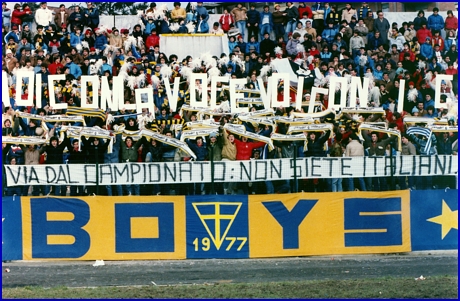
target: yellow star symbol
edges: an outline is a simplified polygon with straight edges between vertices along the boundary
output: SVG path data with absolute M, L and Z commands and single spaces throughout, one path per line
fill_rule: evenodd
M 445 201 L 443 199 L 442 208 L 442 214 L 435 217 L 433 217 L 429 219 L 427 219 L 427 221 L 439 224 L 442 226 L 442 240 L 447 235 L 452 228 L 459 230 L 458 229 L 458 210 L 452 211 Z

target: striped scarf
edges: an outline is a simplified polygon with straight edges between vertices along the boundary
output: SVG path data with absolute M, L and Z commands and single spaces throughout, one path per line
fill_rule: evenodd
M 73 107 L 68 107 L 68 108 L 66 112 L 66 115 L 79 115 L 93 117 L 101 118 L 104 122 L 106 120 L 106 116 L 104 111 L 101 109 L 91 108 Z
M 428 154 L 431 147 L 432 142 L 431 138 L 432 136 L 432 132 L 429 128 L 415 127 L 410 127 L 406 132 L 407 134 L 411 134 L 416 135 L 416 134 L 421 135 L 425 137 L 427 137 L 427 142 L 424 149 L 425 153 Z

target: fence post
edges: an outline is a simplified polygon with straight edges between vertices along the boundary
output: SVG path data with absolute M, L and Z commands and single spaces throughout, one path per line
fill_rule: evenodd
M 214 146 L 215 146 L 214 144 L 210 144 L 211 148 L 210 147 L 211 152 L 210 156 L 211 166 L 211 192 L 209 192 L 213 195 L 215 194 L 214 179 L 214 158 L 213 160 Z
M 298 146 L 296 142 L 293 142 L 294 146 L 294 164 L 294 193 L 297 193 L 298 191 L 298 184 L 296 170 L 297 165 L 296 162 L 297 156 Z
M 99 195 L 99 170 L 98 153 L 98 147 L 99 146 L 95 145 L 96 162 L 96 195 Z

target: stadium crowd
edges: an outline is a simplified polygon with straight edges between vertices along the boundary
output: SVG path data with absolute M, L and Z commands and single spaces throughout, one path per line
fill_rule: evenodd
M 15 4 L 12 11 L 2 2 L 2 72 L 6 73 L 10 90 L 10 104 L 3 102 L 2 137 L 48 137 L 46 143 L 26 145 L 3 142 L 3 163 L 8 164 L 60 164 L 142 162 L 165 162 L 189 160 L 190 156 L 172 146 L 144 137 L 137 139 L 114 131 L 112 152 L 107 152 L 109 140 L 96 137 L 78 139 L 67 137 L 64 125 L 82 126 L 82 122 L 55 122 L 23 117 L 22 112 L 43 116 L 68 114 L 84 101 L 90 101 L 99 88 L 88 86 L 88 93 L 82 100 L 80 81 L 82 75 L 95 75 L 108 78 L 109 86 L 113 89 L 113 76 L 124 77 L 124 104 L 135 104 L 135 88 L 153 87 L 156 112 L 143 111 L 143 116 L 155 115 L 155 120 L 142 124 L 134 110 L 107 111 L 98 116 L 81 109 L 86 127 L 97 127 L 112 130 L 120 127 L 133 132 L 146 127 L 166 136 L 179 138 L 182 132 L 177 126 L 203 118 L 221 124 L 217 131 L 206 136 L 185 140 L 199 160 L 225 161 L 276 158 L 292 158 L 296 148 L 298 157 L 318 157 L 414 155 L 457 155 L 458 148 L 457 131 L 437 132 L 429 135 L 406 133 L 408 128 L 415 125 L 423 129 L 437 123 L 448 126 L 457 126 L 458 19 L 449 10 L 445 20 L 436 7 L 427 19 L 423 10 L 401 24 L 390 24 L 382 11 L 375 12 L 364 2 L 356 9 L 348 2 L 340 12 L 334 3 L 318 2 L 311 6 L 287 2 L 285 10 L 278 4 L 264 6 L 262 11 L 256 10 L 255 3 L 242 3 L 225 9 L 218 22 L 208 24 L 209 14 L 201 1 L 183 8 L 177 1 L 171 11 L 152 3 L 139 17 L 141 21 L 131 29 L 108 27 L 101 23 L 96 3 L 87 2 L 85 8 L 75 6 L 70 14 L 63 3 L 59 12 L 52 12 L 43 1 L 35 12 L 26 4 Z M 369 107 L 382 108 L 383 114 L 349 113 L 333 119 L 330 114 L 317 119 L 317 123 L 333 123 L 333 131 L 305 133 L 306 149 L 297 142 L 275 142 L 275 150 L 269 151 L 265 143 L 238 136 L 223 129 L 226 123 L 243 124 L 246 130 L 268 138 L 275 132 L 272 126 L 243 121 L 228 111 L 229 91 L 220 83 L 217 95 L 219 108 L 212 117 L 187 108 L 192 92 L 199 98 L 204 93 L 210 94 L 209 83 L 197 83 L 198 90 L 190 92 L 188 79 L 191 72 L 247 79 L 247 84 L 241 88 L 249 99 L 259 97 L 259 77 L 264 80 L 276 70 L 271 63 L 284 57 L 297 74 L 307 74 L 303 91 L 303 106 L 299 113 L 307 112 L 312 87 L 329 88 L 330 77 L 345 77 L 350 83 L 351 77 L 370 78 L 369 97 L 365 101 Z M 299 180 L 299 191 L 351 191 L 355 190 L 384 191 L 396 187 L 400 189 L 456 188 L 456 177 L 425 177 L 399 177 L 395 183 L 388 183 L 387 178 L 333 179 L 313 179 Z M 179 58 L 173 53 L 164 53 L 160 47 L 161 36 L 170 32 L 197 34 L 203 33 L 228 35 L 229 54 L 214 53 L 209 56 Z M 100 193 L 110 195 L 193 194 L 211 193 L 209 184 L 107 186 Z M 294 188 L 291 180 L 267 182 L 216 184 L 217 194 L 293 192 Z M 16 93 L 21 93 L 21 99 L 28 99 L 28 79 L 16 83 L 16 73 L 22 70 L 42 74 L 41 104 L 28 107 L 15 104 Z M 3 195 L 48 195 L 66 195 L 67 187 L 52 186 L 8 187 L 3 183 Z M 163 80 L 173 82 L 175 77 L 180 77 L 179 101 L 176 112 L 170 109 Z M 401 150 L 394 137 L 377 131 L 364 131 L 358 136 L 358 129 L 363 122 L 378 124 L 384 129 L 395 129 L 401 133 Z M 437 76 L 442 74 L 452 75 L 454 79 L 441 81 L 441 102 L 448 103 L 448 109 L 437 108 L 434 101 Z M 96 192 L 94 187 L 70 186 L 70 195 L 88 195 Z M 328 95 L 317 95 L 315 113 L 321 112 L 328 107 Z M 48 75 L 64 74 L 66 79 L 56 83 L 54 91 L 48 91 Z M 68 111 L 50 107 L 49 93 L 55 93 L 57 103 L 68 103 Z M 274 116 L 292 116 L 295 107 L 275 108 Z M 399 98 L 400 79 L 406 80 L 403 100 Z M 277 133 L 286 134 L 287 124 L 278 124 Z M 419 121 L 411 123 L 403 121 L 409 116 L 420 117 Z M 264 109 L 259 103 L 250 106 L 251 112 Z M 284 83 L 280 82 L 278 98 L 282 100 Z M 291 87 L 291 102 L 295 101 L 296 87 Z M 64 132 L 64 140 L 57 139 L 60 131 Z M 399 102 L 403 102 L 403 111 L 397 111 Z M 37 31 L 32 32 L 33 22 Z M 337 89 L 337 100 L 341 92 Z

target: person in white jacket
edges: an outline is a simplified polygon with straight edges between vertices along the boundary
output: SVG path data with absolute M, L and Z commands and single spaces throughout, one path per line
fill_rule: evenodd
M 35 15 L 35 22 L 39 25 L 43 25 L 45 29 L 52 23 L 53 19 L 53 15 L 52 11 L 47 8 L 47 2 L 41 2 L 40 4 L 40 8 L 36 10 Z

